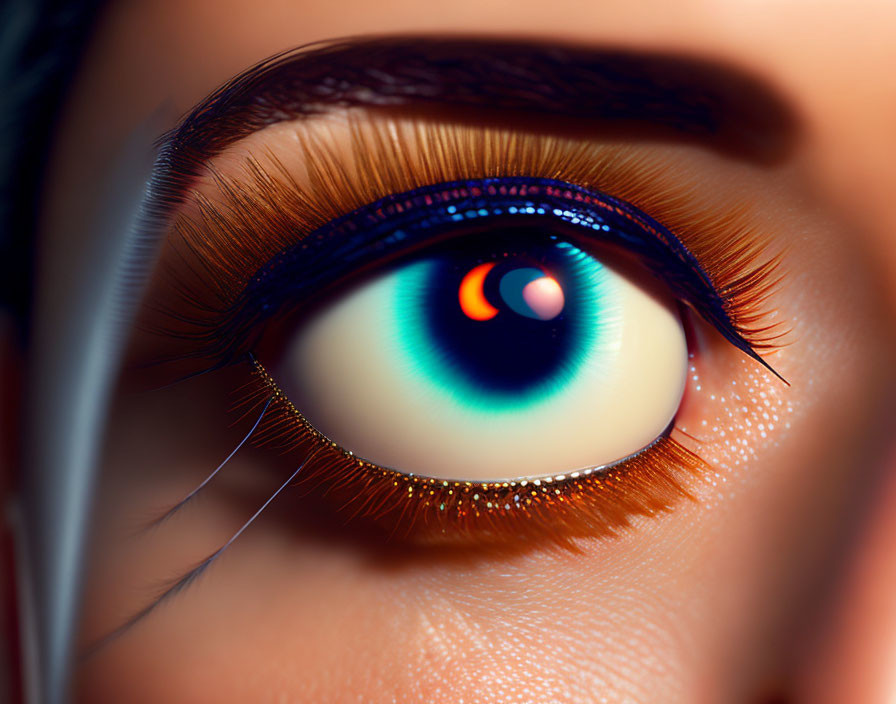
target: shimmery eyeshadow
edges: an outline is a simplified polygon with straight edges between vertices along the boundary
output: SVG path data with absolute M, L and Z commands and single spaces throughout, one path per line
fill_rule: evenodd
M 701 410 L 688 425 L 679 424 L 680 430 L 696 438 L 705 449 L 701 453 L 711 470 L 705 473 L 700 480 L 709 490 L 700 490 L 701 500 L 710 508 L 726 501 L 734 489 L 730 484 L 732 476 L 738 476 L 738 470 L 754 461 L 764 447 L 777 446 L 789 431 L 794 420 L 799 415 L 800 407 L 786 394 L 786 388 L 774 383 L 768 372 L 757 368 L 745 360 L 738 360 L 725 384 L 708 384 L 695 365 L 691 364 L 687 393 L 695 400 L 693 405 Z M 740 481 L 750 481 L 749 476 L 743 476 Z

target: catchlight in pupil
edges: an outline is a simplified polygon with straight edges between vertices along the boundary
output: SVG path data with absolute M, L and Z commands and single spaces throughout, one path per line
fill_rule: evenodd
M 511 271 L 502 278 L 500 288 L 502 296 L 509 306 L 518 314 L 538 320 L 548 321 L 561 314 L 565 300 L 562 288 L 556 280 L 537 269 L 524 268 Z
M 687 348 L 680 317 L 671 295 L 663 299 L 563 237 L 531 227 L 467 237 L 385 270 L 319 309 L 296 332 L 275 377 L 305 417 L 319 431 L 360 458 L 397 471 L 448 479 L 489 481 L 543 476 L 608 464 L 641 450 L 665 431 L 674 416 L 683 392 L 687 363 Z
M 531 235 L 522 238 L 525 247 L 500 251 L 498 260 L 469 266 L 469 253 L 454 253 L 427 260 L 409 268 L 404 289 L 396 305 L 408 322 L 407 355 L 429 369 L 425 373 L 448 388 L 466 388 L 469 399 L 485 407 L 517 409 L 560 388 L 583 360 L 606 323 L 613 292 L 606 287 L 603 266 L 571 244 Z M 558 279 L 547 275 L 546 268 L 556 273 L 570 290 L 569 305 Z
M 495 265 L 494 263 L 484 263 L 475 267 L 466 274 L 460 284 L 458 291 L 458 300 L 464 314 L 471 319 L 483 321 L 491 319 L 498 313 L 498 309 L 493 306 L 486 300 L 484 292 L 484 281 L 489 272 Z
M 510 271 L 501 278 L 499 289 L 502 300 L 514 313 L 539 320 L 549 320 L 555 318 L 562 311 L 565 299 L 562 289 L 557 281 L 538 268 L 524 267 Z M 483 321 L 490 320 L 498 314 L 499 310 L 486 299 L 484 287 L 486 278 L 496 264 L 492 262 L 477 265 L 466 274 L 461 281 L 458 292 L 458 300 L 463 313 L 471 319 Z

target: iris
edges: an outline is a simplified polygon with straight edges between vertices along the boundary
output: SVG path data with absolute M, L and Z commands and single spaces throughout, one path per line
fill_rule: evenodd
M 485 408 L 508 409 L 544 398 L 570 384 L 583 364 L 599 364 L 600 346 L 607 343 L 608 323 L 618 318 L 618 298 L 605 266 L 573 244 L 539 232 L 509 230 L 498 239 L 516 243 L 513 248 L 478 243 L 402 267 L 390 321 L 408 367 L 415 370 L 424 382 Z

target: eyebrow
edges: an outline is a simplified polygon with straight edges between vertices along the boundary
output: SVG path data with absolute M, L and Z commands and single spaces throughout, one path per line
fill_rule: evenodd
M 238 75 L 198 104 L 176 128 L 163 137 L 152 191 L 162 206 L 175 207 L 208 161 L 245 136 L 278 122 L 306 118 L 342 108 L 358 107 L 427 111 L 467 120 L 488 115 L 500 120 L 521 121 L 548 129 L 572 123 L 604 136 L 634 135 L 696 142 L 743 160 L 769 164 L 786 156 L 795 141 L 797 126 L 792 110 L 769 86 L 740 69 L 699 58 L 666 53 L 581 48 L 540 42 L 422 37 L 401 37 L 342 41 L 305 47 L 272 57 Z

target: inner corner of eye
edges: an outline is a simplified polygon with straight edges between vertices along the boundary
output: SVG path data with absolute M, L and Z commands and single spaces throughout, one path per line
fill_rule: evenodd
M 670 293 L 662 294 L 626 269 L 598 258 L 562 238 L 541 239 L 521 238 L 517 247 L 505 235 L 498 246 L 483 237 L 480 245 L 443 249 L 380 272 L 359 284 L 335 294 L 293 330 L 272 369 L 274 378 L 306 420 L 322 434 L 359 458 L 403 473 L 459 481 L 503 481 L 543 477 L 611 464 L 647 447 L 668 429 L 681 403 L 687 374 L 688 349 L 682 320 Z

